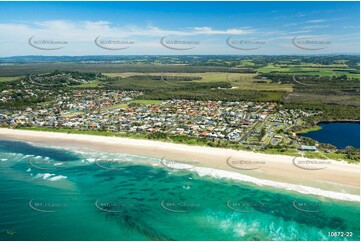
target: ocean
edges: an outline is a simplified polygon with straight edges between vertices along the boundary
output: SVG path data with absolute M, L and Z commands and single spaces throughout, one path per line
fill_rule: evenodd
M 349 240 L 360 240 L 360 211 L 359 202 L 335 199 L 325 196 L 305 194 L 290 190 L 231 179 L 218 177 L 205 172 L 196 172 L 186 167 L 175 167 L 165 166 L 161 159 L 123 154 L 96 152 L 82 148 L 66 149 L 41 146 L 23 142 L 0 140 L 0 240 L 155 240 Z

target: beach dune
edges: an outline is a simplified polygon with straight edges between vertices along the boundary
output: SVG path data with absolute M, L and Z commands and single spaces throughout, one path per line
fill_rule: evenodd
M 77 147 L 90 149 L 96 151 L 124 153 L 158 158 L 169 161 L 175 161 L 187 165 L 211 168 L 239 173 L 257 178 L 300 185 L 304 185 L 312 187 L 340 192 L 344 192 L 359 195 L 360 180 L 359 165 L 332 160 L 313 160 L 281 155 L 274 155 L 228 149 L 186 145 L 156 141 L 115 137 L 98 136 L 37 131 L 8 129 L 0 128 L 0 139 L 16 140 L 44 144 L 52 146 L 61 146 L 65 148 L 72 148 Z

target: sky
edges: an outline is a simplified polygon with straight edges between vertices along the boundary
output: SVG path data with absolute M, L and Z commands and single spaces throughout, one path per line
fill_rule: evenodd
M 360 54 L 360 2 L 0 2 L 0 57 L 34 55 L 58 56 L 65 55 L 77 56 L 88 55 L 241 55 L 340 54 Z

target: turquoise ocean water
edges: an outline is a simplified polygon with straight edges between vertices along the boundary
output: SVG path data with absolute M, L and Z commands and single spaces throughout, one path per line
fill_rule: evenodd
M 73 151 L 35 146 L 28 143 L 0 140 L 0 240 L 193 240 L 360 240 L 359 203 L 332 199 L 311 195 L 306 195 L 269 187 L 262 187 L 238 181 L 201 176 L 188 170 L 178 170 L 162 166 L 159 159 L 121 154 L 92 152 L 80 149 Z M 343 232 L 338 235 L 330 232 Z

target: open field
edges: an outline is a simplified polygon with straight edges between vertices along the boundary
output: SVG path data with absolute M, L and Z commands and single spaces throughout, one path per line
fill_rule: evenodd
M 359 71 L 355 69 L 349 68 L 345 65 L 325 65 L 327 66 L 321 65 L 311 65 L 307 64 L 307 67 L 303 67 L 302 65 L 298 66 L 283 66 L 270 64 L 266 66 L 257 69 L 258 72 L 263 73 L 276 73 L 280 74 L 299 75 L 307 75 L 330 76 L 334 76 L 338 77 L 344 75 L 345 75 L 349 78 L 360 78 Z
M 157 100 L 133 100 L 128 103 L 131 103 L 142 104 L 146 105 L 159 104 L 163 101 Z
M 68 117 L 68 118 L 83 114 L 85 113 L 83 112 L 71 112 L 73 113 L 64 114 L 63 117 Z
M 0 82 L 8 82 L 17 80 L 19 77 L 15 76 L 16 77 L 0 77 Z
M 148 72 L 148 73 L 142 72 L 144 73 L 134 72 L 126 72 L 124 73 L 103 73 L 104 75 L 112 77 L 119 77 L 126 78 L 132 76 L 175 76 L 196 77 L 202 77 L 202 79 L 197 81 L 207 82 L 218 81 L 227 81 L 227 77 L 228 73 L 226 72 L 210 72 L 188 73 L 190 72 L 185 73 L 173 72 L 168 73 L 163 72 L 153 73 Z M 246 76 L 250 74 L 239 74 L 240 76 L 244 75 Z M 252 74 L 250 75 L 254 76 L 256 75 Z
M 100 62 L 90 63 L 80 62 L 88 58 L 77 58 L 79 62 L 55 62 L 47 63 L 48 57 L 44 58 L 36 57 L 43 62 L 35 63 L 17 63 L 0 66 L 2 90 L 7 88 L 4 83 L 11 83 L 17 77 L 4 77 L 25 74 L 50 73 L 55 70 L 62 71 L 66 70 L 76 72 L 98 74 L 101 78 L 88 78 L 86 83 L 81 84 L 73 83 L 65 88 L 72 89 L 83 89 L 90 88 L 113 89 L 129 91 L 133 90 L 143 92 L 144 96 L 139 99 L 160 100 L 165 100 L 174 98 L 199 100 L 250 101 L 275 101 L 290 104 L 314 105 L 359 106 L 359 69 L 359 60 L 354 56 L 321 56 L 317 57 L 275 56 L 243 56 L 182 56 L 146 57 L 132 56 L 130 57 L 97 57 Z M 18 88 L 19 84 L 9 85 L 10 89 Z M 63 57 L 68 61 L 73 58 Z M 113 62 L 105 62 L 112 59 L 116 60 Z M 296 82 L 293 77 L 297 78 Z
M 99 87 L 100 82 L 97 80 L 92 80 L 91 82 L 84 84 L 76 85 L 70 87 L 72 88 L 94 88 Z
M 279 154 L 291 156 L 295 157 L 299 157 L 301 156 L 298 150 L 296 149 L 290 149 L 286 150 L 283 152 L 282 152 L 277 149 L 273 148 L 270 148 L 263 151 L 263 152 L 267 154 L 275 154 L 279 155 Z
M 338 105 L 342 103 L 344 105 L 358 106 L 359 104 L 359 96 L 334 95 L 326 95 L 307 93 L 301 93 L 293 92 L 288 95 L 284 100 L 288 103 L 299 103 L 310 105 L 318 105 L 322 104 L 327 105 Z
M 163 101 L 159 100 L 131 100 L 133 101 L 129 101 L 128 104 L 123 103 L 110 106 L 106 107 L 105 109 L 109 110 L 111 109 L 124 108 L 128 108 L 129 106 L 129 104 L 139 104 L 148 105 L 159 104 Z
M 168 73 L 140 73 L 129 72 L 125 73 L 108 73 L 104 74 L 112 79 L 101 82 L 105 88 L 125 90 L 129 91 L 132 90 L 142 91 L 145 93 L 142 99 L 159 100 L 175 99 L 214 100 L 237 101 L 243 100 L 264 101 L 280 101 L 285 97 L 286 93 L 292 91 L 292 84 L 284 84 L 271 83 L 271 81 L 263 79 L 256 79 L 256 74 L 233 73 L 219 72 L 191 73 L 176 73 L 172 72 Z
M 251 90 L 274 91 L 279 91 L 292 92 L 293 88 L 293 84 L 282 84 L 272 83 L 268 80 L 261 80 L 256 78 L 258 74 L 244 73 L 238 73 L 216 72 L 194 73 L 145 73 L 128 72 L 124 73 L 104 73 L 104 75 L 111 77 L 115 77 L 128 78 L 136 76 L 170 76 L 174 77 L 178 76 L 185 77 L 201 77 L 201 80 L 193 80 L 192 82 L 200 83 L 205 82 L 218 82 L 225 81 L 231 83 L 232 87 L 235 88 L 245 90 Z
M 105 75 L 112 77 L 120 77 L 124 78 L 132 76 L 141 76 L 139 75 L 146 76 L 177 76 L 198 77 L 202 77 L 202 81 L 208 82 L 211 81 L 226 81 L 227 79 L 227 72 L 210 72 L 200 73 L 202 72 L 197 73 L 193 73 L 185 72 L 187 73 L 171 72 L 159 72 L 155 73 L 147 72 L 149 73 L 142 72 L 144 73 L 134 72 L 126 72 L 122 73 L 102 73 Z
M 225 68 L 230 71 L 219 71 L 216 67 L 211 70 L 202 66 L 192 66 L 198 71 L 191 71 L 183 65 L 155 65 L 151 72 L 148 65 L 108 65 L 122 67 L 129 66 L 126 71 L 111 72 L 105 67 L 102 72 L 61 71 L 47 72 L 40 74 L 31 73 L 16 80 L 16 77 L 5 77 L 0 84 L 0 90 L 3 94 L 3 109 L 10 114 L 12 110 L 20 110 L 30 116 L 35 116 L 28 107 L 34 110 L 45 110 L 55 116 L 58 111 L 54 111 L 54 106 L 59 110 L 65 110 L 56 124 L 48 121 L 38 122 L 41 117 L 24 121 L 19 113 L 19 120 L 14 120 L 14 125 L 26 126 L 30 122 L 33 126 L 58 127 L 76 127 L 82 129 L 95 129 L 109 132 L 114 135 L 128 135 L 127 132 L 144 132 L 142 138 L 157 139 L 192 144 L 198 143 L 220 147 L 228 146 L 237 149 L 243 148 L 257 151 L 297 155 L 298 142 L 312 142 L 305 140 L 298 141 L 292 133 L 298 130 L 288 129 L 296 126 L 313 128 L 319 120 L 359 120 L 359 81 L 346 76 L 290 75 L 290 71 L 325 71 L 333 69 L 351 69 L 343 62 L 326 65 L 307 63 L 296 65 L 292 61 L 276 65 L 270 64 L 264 67 L 269 73 L 251 73 L 262 65 L 255 59 L 240 61 L 240 65 Z M 152 108 L 154 113 L 160 112 L 157 105 L 164 101 L 177 105 L 188 112 L 194 103 L 204 105 L 220 101 L 225 102 L 233 109 L 233 105 L 243 105 L 242 112 L 225 110 L 225 118 L 220 119 L 193 121 L 213 125 L 209 130 L 205 130 L 206 134 L 202 133 L 201 127 L 191 131 L 186 120 L 177 131 L 172 127 L 158 132 L 159 128 L 145 118 L 148 114 L 139 116 L 142 122 L 131 120 L 132 125 L 120 123 L 116 116 L 123 110 L 111 110 L 120 108 L 139 113 Z M 287 74 L 275 73 L 271 71 L 276 68 L 289 71 Z M 271 105 L 269 109 L 259 110 L 259 101 L 264 105 Z M 246 66 L 250 66 L 249 73 L 236 72 Z M 242 123 L 232 119 L 251 121 L 252 125 Z M 67 100 L 65 103 L 59 101 L 52 103 L 55 97 L 59 100 Z M 79 126 L 79 120 L 89 122 Z M 219 65 L 222 59 L 215 59 Z M 216 125 L 221 125 L 212 133 Z M 222 140 L 232 140 L 229 144 Z M 104 114 L 102 118 L 93 118 Z M 12 92 L 19 89 L 23 92 Z M 326 156 L 319 154 L 321 159 Z M 311 153 L 304 156 L 316 155 Z M 355 160 L 353 155 L 350 160 Z M 342 154 L 344 160 L 346 155 Z
M 283 84 L 273 83 L 269 80 L 260 79 L 256 79 L 257 74 L 232 74 L 234 73 L 227 75 L 227 80 L 231 82 L 232 86 L 240 89 L 247 90 L 260 90 L 279 91 L 292 92 L 293 90 L 293 85 L 291 84 Z
M 139 64 L 122 64 L 104 63 L 90 64 L 74 63 L 70 62 L 66 63 L 58 62 L 53 63 L 34 63 L 20 64 L 4 65 L 0 65 L 0 72 L 2 76 L 16 76 L 30 74 L 30 73 L 37 74 L 47 73 L 52 72 L 56 70 L 61 71 L 71 71 L 105 73 L 140 72 L 150 73 L 169 72 L 189 72 L 193 73 L 202 72 L 239 72 L 241 71 L 234 68 L 225 67 L 221 66 L 199 66 L 177 65 L 173 64 L 163 65 Z

